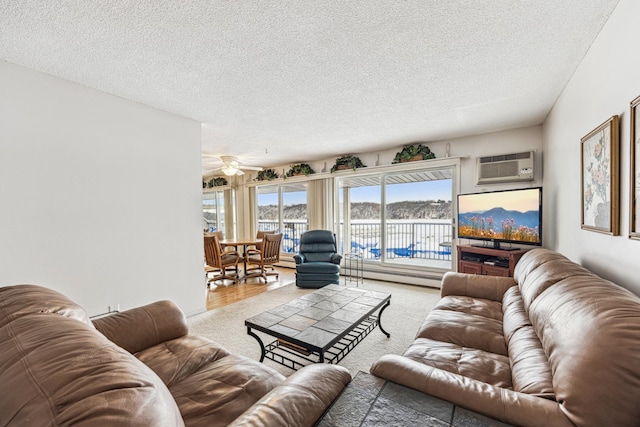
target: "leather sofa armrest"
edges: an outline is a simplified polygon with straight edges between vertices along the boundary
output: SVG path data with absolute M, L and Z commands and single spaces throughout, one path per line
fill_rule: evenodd
M 443 275 L 441 286 L 441 297 L 450 295 L 467 296 L 477 298 L 481 298 L 501 302 L 504 294 L 508 288 L 516 285 L 515 280 L 510 277 L 488 276 L 452 272 L 448 272 Z
M 336 264 L 340 264 L 342 257 L 342 255 L 336 253 L 331 256 L 330 262 Z
M 159 301 L 144 306 L 138 307 L 109 316 L 93 320 L 94 327 L 111 341 L 133 354 L 150 347 L 188 334 L 188 326 L 186 317 L 180 308 L 171 301 Z
M 499 387 L 458 374 L 447 371 L 424 364 L 400 355 L 387 354 L 378 359 L 371 367 L 370 372 L 374 375 L 450 402 L 462 407 L 517 425 L 522 425 L 542 427 L 550 426 L 559 427 L 575 427 L 562 410 L 560 404 L 556 401 Z
M 315 364 L 304 367 L 292 375 L 257 402 L 233 422 L 230 426 L 268 426 L 296 427 L 313 426 L 329 407 L 350 381 L 351 376 L 348 370 L 338 365 Z
M 293 256 L 294 259 L 296 264 L 301 264 L 305 262 L 306 260 L 304 255 L 302 254 L 297 254 Z

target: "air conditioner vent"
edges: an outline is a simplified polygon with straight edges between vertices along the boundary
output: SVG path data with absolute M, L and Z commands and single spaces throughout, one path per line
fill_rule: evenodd
M 522 181 L 530 181 L 534 180 L 534 164 L 535 152 L 529 151 L 527 152 L 481 157 L 477 159 L 477 184 L 483 184 Z

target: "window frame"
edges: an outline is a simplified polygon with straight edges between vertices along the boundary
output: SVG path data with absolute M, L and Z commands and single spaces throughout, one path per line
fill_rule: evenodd
M 456 218 L 455 218 L 457 195 L 460 191 L 459 183 L 460 165 L 460 158 L 448 158 L 400 164 L 363 169 L 359 169 L 356 176 L 344 174 L 335 178 L 335 229 L 338 240 L 343 247 L 346 254 L 350 251 L 351 241 L 347 243 L 344 239 L 344 230 L 340 221 L 345 215 L 340 210 L 340 201 L 341 181 L 352 179 L 362 179 L 379 177 L 380 181 L 381 202 L 380 223 L 381 228 L 380 233 L 381 261 L 364 259 L 365 264 L 373 268 L 382 268 L 389 271 L 395 269 L 421 271 L 427 270 L 442 271 L 452 270 L 456 262 L 456 256 L 453 250 L 455 236 Z M 450 258 L 445 265 L 423 266 L 405 264 L 405 263 L 390 262 L 386 261 L 386 238 L 385 225 L 387 213 L 386 208 L 386 177 L 396 175 L 436 171 L 445 169 L 450 170 L 451 188 L 451 240 L 450 244 L 451 254 Z M 344 245 L 349 245 L 346 249 Z

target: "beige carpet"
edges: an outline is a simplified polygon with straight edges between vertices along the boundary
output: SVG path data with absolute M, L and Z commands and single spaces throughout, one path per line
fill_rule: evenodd
M 383 313 L 381 323 L 391 337 L 387 338 L 377 327 L 347 355 L 339 364 L 347 368 L 354 375 L 359 371 L 368 372 L 371 365 L 379 356 L 389 353 L 402 354 L 413 340 L 416 332 L 428 313 L 439 299 L 439 290 L 425 287 L 374 281 L 365 281 L 360 288 L 391 293 L 391 304 Z M 314 289 L 299 289 L 293 283 L 269 292 L 258 295 L 221 308 L 209 311 L 189 318 L 190 333 L 204 336 L 220 344 L 232 353 L 239 354 L 258 360 L 261 354 L 257 341 L 247 334 L 244 320 L 303 295 Z M 291 375 L 293 371 L 266 358 L 264 363 L 275 368 L 286 376 Z M 270 337 L 261 335 L 265 344 L 272 341 Z

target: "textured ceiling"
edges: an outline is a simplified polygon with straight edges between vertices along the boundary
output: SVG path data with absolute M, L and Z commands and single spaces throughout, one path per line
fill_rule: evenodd
M 391 148 L 415 141 L 435 141 L 541 123 L 619 0 L 304 0 L 244 1 L 216 0 L 170 1 L 148 0 L 0 0 L 0 55 L 1 59 L 203 122 L 203 152 L 213 155 L 237 155 L 244 164 L 271 166 L 317 160 L 338 155 Z

